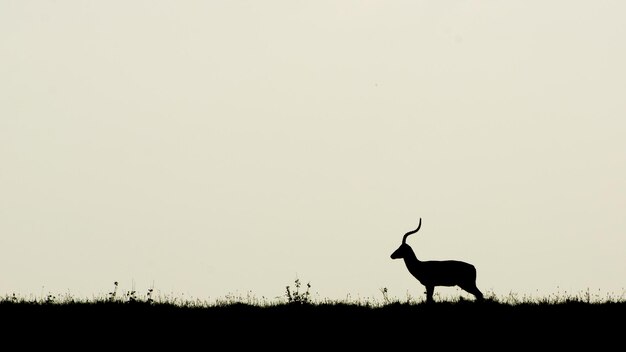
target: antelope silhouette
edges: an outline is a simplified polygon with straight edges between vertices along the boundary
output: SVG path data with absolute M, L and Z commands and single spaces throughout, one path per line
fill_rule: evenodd
M 426 289 L 426 302 L 433 302 L 433 297 L 435 286 L 457 286 L 475 296 L 476 300 L 483 301 L 483 295 L 476 285 L 476 270 L 473 265 L 465 262 L 456 260 L 430 261 L 420 261 L 416 256 L 413 250 L 406 242 L 407 237 L 412 234 L 417 232 L 421 227 L 422 219 L 420 218 L 418 227 L 414 230 L 406 233 L 403 238 L 402 243 L 391 255 L 391 259 L 403 259 L 408 270 Z

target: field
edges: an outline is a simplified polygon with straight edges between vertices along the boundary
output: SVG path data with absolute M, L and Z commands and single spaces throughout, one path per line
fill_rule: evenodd
M 463 299 L 440 301 L 430 304 L 420 301 L 404 301 L 386 298 L 380 302 L 312 301 L 307 292 L 288 291 L 284 300 L 260 303 L 255 301 L 233 300 L 211 303 L 155 300 L 149 294 L 139 298 L 134 292 L 92 300 L 62 299 L 49 296 L 43 299 L 29 300 L 8 296 L 0 300 L 1 330 L 3 342 L 9 343 L 13 340 L 29 347 L 54 347 L 90 349 L 96 344 L 101 347 L 138 347 L 143 349 L 173 346 L 180 350 L 195 349 L 199 343 L 202 349 L 240 349 L 252 347 L 285 350 L 316 348 L 338 349 L 359 347 L 397 349 L 408 346 L 418 350 L 436 347 L 499 350 L 526 348 L 572 348 L 591 347 L 596 350 L 622 343 L 625 335 L 626 300 L 620 299 L 593 300 L 587 295 L 529 300 L 491 297 L 482 302 Z

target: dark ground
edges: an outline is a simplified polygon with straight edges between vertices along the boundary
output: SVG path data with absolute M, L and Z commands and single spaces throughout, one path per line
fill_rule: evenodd
M 626 335 L 626 303 L 611 303 L 505 304 L 487 301 L 480 303 L 469 301 L 448 303 L 391 304 L 380 307 L 370 307 L 346 304 L 284 304 L 265 307 L 241 304 L 205 308 L 143 303 L 94 303 L 52 304 L 0 303 L 1 339 L 6 344 L 17 343 L 18 349 L 51 348 L 90 350 L 96 348 L 169 349 L 234 350 L 254 348 L 288 350 L 319 348 L 338 350 L 359 348 L 397 350 L 406 346 L 414 351 L 437 349 L 475 349 L 488 350 L 549 349 L 592 348 L 596 350 L 623 348 Z

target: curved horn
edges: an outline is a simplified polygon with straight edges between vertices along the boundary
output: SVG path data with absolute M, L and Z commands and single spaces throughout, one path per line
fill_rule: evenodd
M 420 217 L 418 228 L 414 230 L 406 233 L 403 238 L 403 242 L 401 243 L 406 243 L 406 240 L 408 236 L 412 234 L 417 232 L 420 229 L 421 225 L 421 219 Z

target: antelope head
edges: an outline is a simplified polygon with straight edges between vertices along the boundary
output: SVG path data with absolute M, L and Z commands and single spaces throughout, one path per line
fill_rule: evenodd
M 413 252 L 411 248 L 406 242 L 407 237 L 412 234 L 417 232 L 420 229 L 421 225 L 421 218 L 420 218 L 418 227 L 414 230 L 406 233 L 403 238 L 402 243 L 391 255 L 391 259 L 395 259 L 404 258 L 408 253 Z

